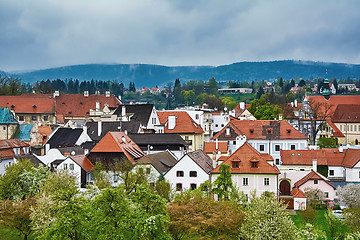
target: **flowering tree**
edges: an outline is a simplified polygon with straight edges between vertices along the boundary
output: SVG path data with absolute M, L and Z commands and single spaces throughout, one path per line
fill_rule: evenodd
M 319 208 L 323 202 L 326 197 L 325 193 L 321 190 L 317 188 L 313 188 L 309 187 L 304 189 L 309 202 L 310 202 L 311 206 L 312 204 L 314 208 Z

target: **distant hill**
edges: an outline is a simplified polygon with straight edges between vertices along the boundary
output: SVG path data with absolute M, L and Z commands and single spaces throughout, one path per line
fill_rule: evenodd
M 23 82 L 34 82 L 48 79 L 53 80 L 59 78 L 64 80 L 67 78 L 82 80 L 111 80 L 122 81 L 127 87 L 130 81 L 134 81 L 137 87 L 145 86 L 150 87 L 157 85 L 162 86 L 169 82 L 173 82 L 177 77 L 183 82 L 189 80 L 207 80 L 213 77 L 219 82 L 232 80 L 237 81 L 270 80 L 280 77 L 284 79 L 301 78 L 307 79 L 325 77 L 326 69 L 328 73 L 328 78 L 360 78 L 360 65 L 337 63 L 286 60 L 282 61 L 260 62 L 240 62 L 227 65 L 215 66 L 191 66 L 173 67 L 157 65 L 141 64 L 118 64 L 114 65 L 108 64 L 97 64 L 77 65 L 46 69 L 14 74 L 10 76 L 21 78 Z

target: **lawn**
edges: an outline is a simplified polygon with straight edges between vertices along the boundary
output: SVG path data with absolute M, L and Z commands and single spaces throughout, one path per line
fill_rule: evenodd
M 319 210 L 315 210 L 317 211 L 317 215 L 314 226 L 317 229 L 324 231 L 329 239 L 333 239 L 331 236 L 329 226 L 326 221 L 325 214 L 327 211 L 326 209 L 321 209 Z M 306 223 L 304 219 L 303 219 L 301 215 L 301 211 L 297 211 L 296 214 L 297 215 L 291 215 L 291 217 L 296 227 L 300 228 L 304 227 Z M 338 231 L 340 234 L 350 231 L 347 226 L 342 226 L 344 227 L 339 226 Z

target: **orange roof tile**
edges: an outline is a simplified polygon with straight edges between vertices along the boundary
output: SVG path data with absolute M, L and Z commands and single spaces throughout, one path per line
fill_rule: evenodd
M 332 119 L 326 119 L 326 120 L 328 124 L 334 131 L 332 137 L 345 137 L 344 135 L 338 128 L 331 120 Z
M 338 104 L 331 119 L 333 123 L 360 123 L 360 102 L 359 100 L 358 104 Z
M 228 156 L 221 156 L 216 160 L 219 161 L 225 161 L 230 157 Z
M 120 152 L 125 154 L 130 161 L 134 164 L 135 164 L 135 160 L 139 159 L 145 155 L 137 144 L 130 139 L 130 137 L 123 132 L 108 132 L 91 151 L 92 152 Z
M 227 150 L 228 146 L 227 142 L 218 142 L 218 147 L 216 150 L 216 142 L 205 142 L 204 145 L 204 152 L 207 153 L 219 152 L 220 151 L 222 153 L 227 153 Z
M 214 140 L 216 139 L 223 140 L 235 139 L 238 135 L 245 135 L 249 139 L 307 139 L 307 137 L 303 134 L 297 130 L 286 121 L 270 120 L 242 120 L 232 119 L 226 126 L 215 135 L 211 138 Z M 230 128 L 230 136 L 226 136 L 225 132 L 228 125 Z
M 291 191 L 291 195 L 295 198 L 307 198 L 307 197 L 304 192 L 300 189 L 299 188 L 295 188 Z
M 23 157 L 29 155 L 31 154 L 25 154 L 23 150 L 23 147 L 27 147 L 31 146 L 27 143 L 18 139 L 8 139 L 4 140 L 0 140 L 0 159 L 8 159 L 16 157 Z M 20 148 L 20 153 L 19 155 L 15 155 L 13 148 Z
M 49 135 L 52 133 L 52 129 L 48 126 L 39 126 L 38 129 L 40 133 L 43 137 L 44 138 L 43 143 L 45 144 L 47 140 Z
M 333 112 L 339 104 L 353 104 L 360 103 L 360 95 L 330 95 L 330 97 L 328 100 L 326 99 L 322 96 L 308 96 L 309 101 L 319 102 L 324 103 L 328 103 L 332 105 L 333 105 L 332 110 Z
M 95 168 L 95 167 L 85 155 L 74 155 L 76 156 L 71 156 L 71 160 L 72 159 L 81 167 L 86 171 L 89 172 L 96 169 Z
M 52 94 L 24 94 L 19 96 L 0 96 L 0 107 L 7 107 L 11 110 L 14 110 L 16 114 L 22 113 L 26 113 L 30 114 L 32 113 L 36 114 L 45 113 L 55 113 L 55 109 L 54 100 Z
M 338 148 L 326 148 L 318 150 L 280 150 L 281 160 L 283 165 L 313 165 L 313 159 L 317 159 L 317 165 L 342 166 L 341 163 L 345 154 L 339 152 Z
M 279 174 L 280 172 L 277 167 L 269 164 L 265 158 L 255 149 L 248 143 L 244 143 L 241 147 L 236 150 L 229 158 L 222 163 L 228 165 L 233 166 L 232 162 L 237 162 L 239 167 L 235 168 L 235 167 L 231 169 L 231 173 L 236 173 L 241 174 L 245 173 L 256 174 Z M 211 173 L 220 173 L 219 168 L 221 164 L 215 168 Z M 257 168 L 252 167 L 252 162 L 257 162 Z
M 301 179 L 297 181 L 294 185 L 297 189 L 298 188 L 305 183 L 310 180 L 322 180 L 335 189 L 335 186 L 334 186 L 321 175 L 318 173 L 314 171 L 311 171 L 310 173 L 305 176 Z
M 195 122 L 189 115 L 187 112 L 181 111 L 159 111 L 157 112 L 159 117 L 160 123 L 165 125 L 164 133 L 168 133 L 205 133 L 204 132 L 200 125 Z M 176 117 L 174 129 L 168 129 L 168 120 L 169 116 L 174 116 Z
M 360 160 L 360 149 L 352 149 L 350 148 L 346 150 L 344 158 L 342 164 L 342 166 L 350 168 L 353 168 Z

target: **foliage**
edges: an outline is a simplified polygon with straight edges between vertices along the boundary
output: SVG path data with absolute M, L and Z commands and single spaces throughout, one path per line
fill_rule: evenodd
M 21 94 L 26 92 L 26 85 L 22 84 L 21 83 L 20 79 L 16 78 L 15 78 L 0 76 L 0 95 L 11 95 L 9 96 L 21 95 Z
M 327 238 L 327 237 L 324 231 L 317 229 L 315 229 L 313 225 L 309 223 L 306 223 L 306 225 L 300 229 L 297 237 L 299 238 L 297 239 L 308 240 L 326 240 Z
M 326 137 L 320 137 L 318 140 L 317 145 L 321 148 L 319 149 L 326 148 L 337 148 L 339 146 L 338 141 L 338 139 L 333 137 L 328 138 Z
M 214 186 L 212 190 L 218 196 L 218 200 L 229 200 L 230 198 L 230 194 L 233 187 L 231 176 L 231 171 L 230 173 L 231 168 L 229 165 L 225 164 L 221 164 L 219 168 L 220 174 L 214 182 Z
M 339 197 L 340 202 L 344 203 L 347 207 L 352 208 L 360 208 L 360 185 L 358 184 L 354 184 L 350 183 L 346 185 L 337 189 L 337 193 Z
M 251 199 L 251 203 L 248 210 L 245 213 L 245 221 L 240 229 L 240 239 L 297 239 L 296 234 L 297 230 L 294 224 L 286 211 L 286 206 L 280 202 L 275 198 L 270 198 L 262 196 L 263 197 L 257 198 L 255 197 Z
M 321 207 L 321 205 L 326 197 L 324 192 L 321 190 L 317 188 L 314 188 L 308 187 L 304 189 L 305 191 L 305 195 L 307 196 L 309 203 L 310 201 L 311 206 L 317 209 Z
M 21 160 L 17 160 L 17 162 L 6 168 L 6 173 L 2 176 L 0 176 L 0 199 L 8 199 L 12 200 L 19 199 L 25 199 L 26 195 L 31 191 L 35 190 L 33 188 L 36 183 L 32 186 L 31 186 L 22 179 L 22 174 L 33 171 L 34 164 L 28 159 L 23 159 Z M 23 176 L 25 179 L 26 174 Z
M 32 230 L 31 228 L 30 211 L 30 206 L 34 203 L 34 199 L 31 198 L 26 200 L 20 200 L 16 202 L 8 200 L 4 200 L 0 201 L 0 223 L 4 224 L 10 228 L 18 230 L 24 237 L 26 240 Z
M 318 165 L 317 168 L 317 172 L 326 177 L 328 177 L 328 167 L 329 169 L 328 165 Z
M 103 189 L 111 186 L 111 184 L 108 175 L 104 166 L 103 166 L 101 162 L 97 162 L 96 164 L 95 162 L 95 169 L 91 172 L 94 176 L 94 183 L 99 189 Z
M 360 208 L 358 207 L 350 207 L 352 208 L 347 208 L 343 210 L 344 212 L 344 220 L 347 225 L 354 231 L 360 232 Z
M 254 117 L 259 120 L 269 120 L 278 119 L 281 112 L 281 108 L 277 105 L 273 105 L 269 103 L 266 103 L 266 104 L 259 106 L 256 110 L 254 114 Z
M 170 217 L 171 223 L 169 228 L 173 238 L 176 239 L 187 239 L 192 236 L 196 236 L 196 238 L 205 237 L 213 239 L 234 239 L 238 235 L 240 227 L 243 221 L 243 211 L 239 205 L 231 201 L 215 201 L 212 197 L 207 197 L 196 191 L 184 191 L 187 192 L 183 194 L 178 198 L 167 208 Z
M 158 194 L 162 197 L 168 201 L 170 201 L 172 200 L 173 192 L 170 183 L 164 179 L 157 181 L 155 185 L 155 189 Z
M 314 224 L 317 218 L 317 214 L 318 214 L 316 210 L 311 206 L 309 206 L 305 209 L 307 210 L 301 211 L 301 216 L 307 223 Z
M 333 210 L 332 209 L 328 209 L 328 210 L 325 214 L 325 219 L 330 231 L 330 236 L 335 239 L 339 238 L 342 234 L 344 232 L 346 232 L 347 228 L 347 227 L 341 219 L 333 214 Z

